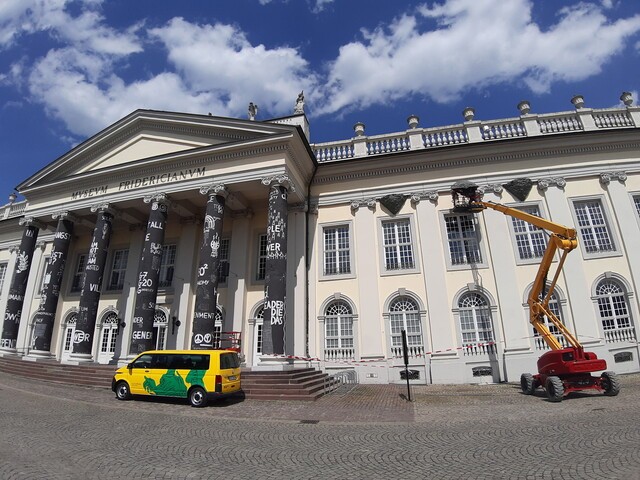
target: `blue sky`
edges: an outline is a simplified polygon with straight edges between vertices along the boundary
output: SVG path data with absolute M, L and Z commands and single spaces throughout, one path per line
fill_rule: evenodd
M 83 140 L 138 108 L 178 111 L 246 118 L 249 101 L 259 105 L 258 121 L 290 114 L 299 91 L 304 90 L 312 143 L 351 138 L 354 122 L 365 122 L 367 135 L 403 131 L 409 114 L 417 114 L 423 127 L 461 123 L 463 107 L 475 107 L 477 120 L 516 117 L 518 101 L 531 100 L 533 114 L 571 110 L 570 98 L 575 94 L 584 94 L 586 107 L 601 108 L 617 106 L 622 91 L 631 91 L 637 102 L 640 80 L 640 3 L 636 0 L 445 0 L 418 2 L 399 0 L 228 0 L 0 0 L 0 206 L 15 186 Z

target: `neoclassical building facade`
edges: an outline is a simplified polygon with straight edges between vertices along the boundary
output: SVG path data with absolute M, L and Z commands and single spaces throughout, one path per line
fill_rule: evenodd
M 25 200 L 0 207 L 0 310 L 3 314 L 0 354 L 32 359 L 53 358 L 66 363 L 123 363 L 139 352 L 153 348 L 208 348 L 233 344 L 241 350 L 247 367 L 264 368 L 272 359 L 349 374 L 363 383 L 404 382 L 401 331 L 406 330 L 412 382 L 424 383 L 480 383 L 518 380 L 522 372 L 536 372 L 536 361 L 547 347 L 528 322 L 527 299 L 547 238 L 544 231 L 495 211 L 463 214 L 452 211 L 451 186 L 462 179 L 478 184 L 485 200 L 513 206 L 577 229 L 579 247 L 568 256 L 550 306 L 588 350 L 607 360 L 609 369 L 621 373 L 640 371 L 636 325 L 639 317 L 640 245 L 640 110 L 626 92 L 619 108 L 590 110 L 579 95 L 573 98 L 574 110 L 550 114 L 532 114 L 528 102 L 520 102 L 518 117 L 487 121 L 475 120 L 473 109 L 465 109 L 463 124 L 423 129 L 416 116 L 409 116 L 407 130 L 385 135 L 366 136 L 364 124 L 356 124 L 353 138 L 321 144 L 309 144 L 309 124 L 299 104 L 292 116 L 262 121 L 138 109 L 49 164 L 17 186 Z M 533 188 L 513 194 L 505 184 L 527 178 Z

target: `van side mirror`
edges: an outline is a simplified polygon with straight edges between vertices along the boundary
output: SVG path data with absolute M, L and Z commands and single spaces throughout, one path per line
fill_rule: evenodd
M 133 367 L 133 362 L 127 364 L 127 369 L 131 370 Z

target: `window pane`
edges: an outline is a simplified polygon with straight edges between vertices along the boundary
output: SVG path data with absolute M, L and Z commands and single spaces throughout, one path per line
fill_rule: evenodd
M 387 270 L 412 269 L 415 267 L 410 225 L 408 218 L 403 220 L 387 221 L 382 223 L 383 232 L 384 254 L 385 267 Z

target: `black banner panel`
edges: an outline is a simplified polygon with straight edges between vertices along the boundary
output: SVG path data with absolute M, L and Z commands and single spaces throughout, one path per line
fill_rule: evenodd
M 107 211 L 100 211 L 98 216 L 86 262 L 85 273 L 83 280 L 76 324 L 73 340 L 73 355 L 91 356 L 94 332 L 98 310 L 98 306 L 101 295 L 100 291 L 105 268 L 112 229 L 112 223 L 113 215 Z
M 134 355 L 155 348 L 153 326 L 156 307 L 156 301 L 162 256 L 162 249 L 168 209 L 165 202 L 153 200 L 151 206 L 139 269 L 131 340 L 129 354 Z
M 287 198 L 288 193 L 286 188 L 280 185 L 273 185 L 270 191 L 269 198 L 267 236 L 267 245 L 263 335 L 263 354 L 284 354 L 286 313 L 285 311 L 286 291 L 287 243 L 287 217 L 288 213 Z
M 39 307 L 34 319 L 34 349 L 40 351 L 50 351 L 53 329 L 63 276 L 74 225 L 72 221 L 64 218 L 59 218 L 51 253 L 45 273 L 44 286 Z
M 10 350 L 15 350 L 28 279 L 39 230 L 36 226 L 27 224 L 24 229 L 16 261 L 8 296 L 3 324 L 2 336 L 0 340 L 0 348 Z
M 209 349 L 219 346 L 215 344 L 215 319 L 217 308 L 217 294 L 220 262 L 219 258 L 225 201 L 224 197 L 220 195 L 211 195 L 208 200 L 203 231 L 203 241 L 200 247 L 195 305 L 191 343 L 191 349 Z

